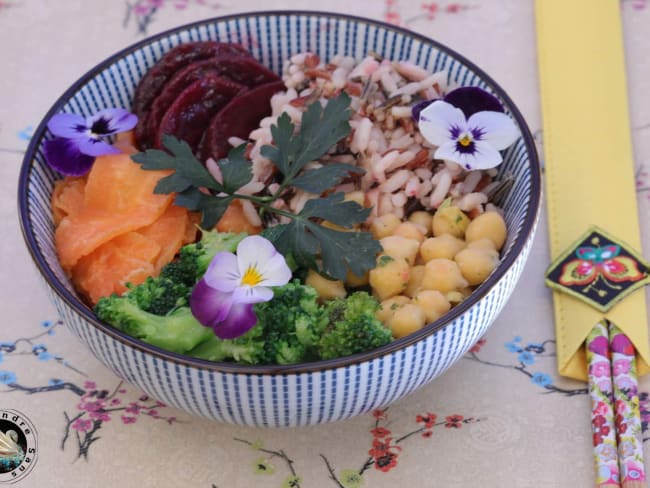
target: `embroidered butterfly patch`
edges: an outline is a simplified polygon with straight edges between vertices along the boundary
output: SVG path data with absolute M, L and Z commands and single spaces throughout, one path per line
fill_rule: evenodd
M 650 265 L 631 249 L 597 227 L 593 227 L 577 241 L 550 266 L 546 274 L 546 283 L 549 287 L 569 294 L 584 301 L 601 311 L 605 312 L 631 292 L 645 285 L 650 279 L 649 273 Z

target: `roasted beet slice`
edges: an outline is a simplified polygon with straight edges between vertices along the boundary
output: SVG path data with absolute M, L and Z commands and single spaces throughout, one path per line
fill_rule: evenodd
M 192 150 L 196 153 L 200 142 L 207 127 L 214 116 L 247 87 L 216 75 L 212 74 L 190 84 L 176 99 L 165 113 L 160 123 L 153 146 L 162 148 L 162 135 L 167 134 L 172 135 L 188 143 Z
M 204 161 L 211 157 L 217 161 L 226 156 L 230 148 L 227 138 L 234 137 L 247 138 L 250 132 L 258 127 L 260 120 L 271 114 L 270 98 L 276 93 L 287 89 L 282 81 L 260 85 L 235 97 L 221 110 L 213 118 L 205 132 L 199 151 L 201 157 Z
M 145 74 L 136 87 L 132 110 L 138 117 L 139 121 L 134 130 L 136 142 L 142 149 L 147 148 L 139 142 L 146 140 L 148 136 L 148 128 L 146 122 L 151 105 L 155 98 L 159 95 L 167 81 L 180 69 L 194 62 L 219 56 L 233 56 L 248 57 L 252 55 L 242 46 L 235 43 L 224 43 L 213 41 L 199 41 L 181 44 L 171 49 Z
M 193 62 L 219 56 L 229 55 L 248 57 L 252 55 L 241 45 L 234 43 L 224 43 L 213 41 L 199 41 L 178 45 L 166 53 L 145 75 L 141 80 L 135 90 L 133 105 L 133 111 L 138 115 L 148 110 L 155 97 L 160 93 L 165 83 L 180 69 Z
M 140 129 L 136 133 L 136 139 L 139 147 L 146 148 L 152 145 L 157 133 L 160 120 L 179 95 L 191 84 L 210 74 L 215 74 L 250 87 L 281 80 L 277 75 L 263 66 L 253 58 L 238 56 L 221 56 L 210 59 L 195 62 L 177 71 L 164 86 L 160 94 L 155 98 L 148 113 L 139 121 Z

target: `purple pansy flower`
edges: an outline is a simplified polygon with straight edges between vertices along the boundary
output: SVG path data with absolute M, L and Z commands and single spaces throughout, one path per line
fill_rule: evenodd
M 48 128 L 56 138 L 46 141 L 44 147 L 45 157 L 49 165 L 54 169 L 65 175 L 78 176 L 88 172 L 96 156 L 119 153 L 119 150 L 103 140 L 104 137 L 112 135 L 132 129 L 137 124 L 137 116 L 123 109 L 105 109 L 86 119 L 78 114 L 63 113 L 53 116 L 48 123 Z
M 504 108 L 496 97 L 485 90 L 477 87 L 461 87 L 453 90 L 442 97 L 442 100 L 462 110 L 466 118 L 468 118 L 475 113 L 482 111 L 489 111 L 504 112 Z M 434 101 L 439 99 L 431 99 L 419 102 L 412 107 L 412 116 L 418 122 L 419 116 L 421 111 Z
M 211 262 L 202 280 L 197 283 L 190 298 L 190 306 L 193 314 L 204 326 L 212 328 L 217 336 L 224 339 L 230 339 L 240 336 L 254 326 L 257 320 L 253 310 L 253 304 L 270 300 L 274 296 L 271 287 L 284 285 L 290 280 L 292 274 L 284 258 L 267 239 L 259 236 L 249 236 L 242 240 L 237 247 L 237 254 L 226 252 L 217 253 Z
M 506 114 L 495 111 L 482 111 L 473 113 L 468 119 L 462 110 L 443 100 L 435 100 L 420 112 L 419 121 L 419 128 L 424 138 L 434 145 L 438 147 L 434 155 L 435 159 L 442 159 L 457 162 L 467 170 L 488 169 L 496 166 L 503 161 L 499 151 L 511 145 L 519 136 L 519 131 L 513 121 Z

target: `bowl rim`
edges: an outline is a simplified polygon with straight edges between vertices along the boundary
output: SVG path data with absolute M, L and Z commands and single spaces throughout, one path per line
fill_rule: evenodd
M 524 118 L 512 100 L 496 81 L 475 64 L 464 56 L 443 44 L 422 34 L 382 21 L 349 14 L 312 10 L 283 10 L 279 9 L 242 12 L 199 20 L 168 29 L 132 44 L 109 56 L 82 75 L 58 98 L 47 112 L 34 132 L 24 156 L 19 175 L 18 200 L 20 227 L 29 252 L 42 277 L 57 296 L 70 308 L 92 326 L 122 344 L 146 354 L 190 368 L 227 374 L 264 375 L 312 373 L 359 365 L 402 350 L 419 342 L 448 326 L 484 297 L 510 269 L 521 253 L 534 232 L 541 206 L 541 168 L 534 139 Z M 351 21 L 378 27 L 404 35 L 430 45 L 453 58 L 474 72 L 504 102 L 520 128 L 524 145 L 529 154 L 531 187 L 531 202 L 530 209 L 510 252 L 488 279 L 477 287 L 467 299 L 436 320 L 416 332 L 376 349 L 340 358 L 288 365 L 253 365 L 203 360 L 165 350 L 130 336 L 111 326 L 100 321 L 87 306 L 61 283 L 49 267 L 36 242 L 27 210 L 29 203 L 27 189 L 34 156 L 44 137 L 48 120 L 61 109 L 72 95 L 97 74 L 126 56 L 153 42 L 203 25 L 227 22 L 241 18 L 302 16 Z

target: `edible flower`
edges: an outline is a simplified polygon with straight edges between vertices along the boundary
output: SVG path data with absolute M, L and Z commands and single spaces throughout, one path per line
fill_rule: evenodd
M 504 109 L 500 101 L 492 94 L 478 87 L 470 86 L 454 88 L 441 98 L 447 102 L 463 111 L 464 115 L 468 118 L 476 112 L 485 111 L 489 111 L 504 112 Z M 418 122 L 421 111 L 437 99 L 430 99 L 416 103 L 412 108 L 412 116 Z
M 56 138 L 45 142 L 44 148 L 46 161 L 54 169 L 65 175 L 80 176 L 88 172 L 97 156 L 119 153 L 119 150 L 103 140 L 102 138 L 133 129 L 137 122 L 137 116 L 123 109 L 108 108 L 100 111 L 92 116 L 85 118 L 77 114 L 67 113 L 56 114 L 49 120 L 47 127 Z
M 467 170 L 494 168 L 503 161 L 499 151 L 508 147 L 519 137 L 519 131 L 511 118 L 506 115 L 498 99 L 486 91 L 476 87 L 463 87 L 451 91 L 442 99 L 423 102 L 413 107 L 413 115 L 418 121 L 420 131 L 425 139 L 439 147 L 433 157 L 458 162 Z
M 433 158 L 448 160 L 460 163 L 466 170 L 488 169 L 496 166 L 502 162 L 502 157 L 498 150 L 507 148 L 518 138 L 519 132 L 512 120 L 505 114 L 493 111 L 484 111 L 476 112 L 467 119 L 462 110 L 445 101 L 437 100 L 421 111 L 419 119 L 419 128 L 424 138 L 438 147 Z
M 190 298 L 191 312 L 202 325 L 212 328 L 217 336 L 223 339 L 231 339 L 242 335 L 255 325 L 257 321 L 252 304 L 271 300 L 273 293 L 271 287 L 285 285 L 291 278 L 292 274 L 284 258 L 267 239 L 260 236 L 250 236 L 243 239 L 238 245 L 236 253 L 224 252 L 217 253 L 211 262 L 204 276 L 196 285 Z

